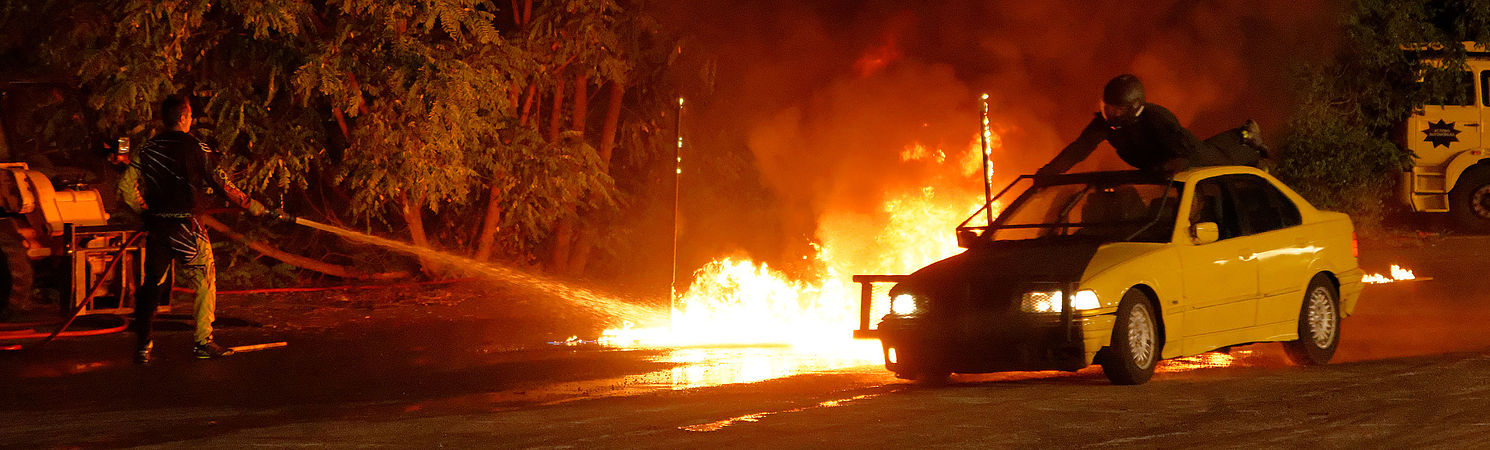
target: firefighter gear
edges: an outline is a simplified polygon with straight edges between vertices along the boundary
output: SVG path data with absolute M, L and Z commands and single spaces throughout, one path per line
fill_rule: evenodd
M 263 204 L 249 198 L 226 178 L 226 174 L 218 168 L 212 149 L 185 132 L 171 130 L 162 133 L 138 148 L 119 183 L 120 196 L 130 208 L 142 215 L 146 232 L 144 281 L 136 293 L 134 329 L 139 340 L 139 348 L 147 349 L 151 339 L 151 323 L 158 304 L 169 299 L 173 285 L 174 272 L 178 272 L 194 292 L 195 341 L 199 348 L 211 343 L 215 313 L 215 267 L 210 241 L 196 216 L 203 213 L 216 197 L 224 198 L 254 215 L 263 215 L 268 211 Z

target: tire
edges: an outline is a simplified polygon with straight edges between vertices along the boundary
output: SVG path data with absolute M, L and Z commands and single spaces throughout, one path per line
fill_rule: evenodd
M 1142 290 L 1130 289 L 1120 301 L 1109 347 L 1101 360 L 1104 373 L 1113 384 L 1122 385 L 1134 385 L 1146 383 L 1152 376 L 1160 356 L 1159 324 L 1152 301 Z
M 1449 194 L 1450 214 L 1454 221 L 1463 231 L 1475 233 L 1490 233 L 1490 167 L 1478 166 L 1466 171 L 1462 174 Z
M 920 385 L 934 387 L 946 386 L 950 381 L 951 372 L 944 370 L 939 370 L 930 369 L 923 370 L 915 375 L 915 382 Z
M 0 309 L 23 310 L 30 306 L 34 272 L 30 259 L 26 254 L 23 239 L 17 230 L 14 218 L 0 219 L 0 254 L 0 281 Z
M 1306 289 L 1298 320 L 1299 339 L 1292 341 L 1284 342 L 1283 346 L 1288 358 L 1295 364 L 1309 366 L 1327 364 L 1332 357 L 1338 345 L 1340 333 L 1340 323 L 1338 290 L 1326 276 L 1319 274 L 1313 278 Z

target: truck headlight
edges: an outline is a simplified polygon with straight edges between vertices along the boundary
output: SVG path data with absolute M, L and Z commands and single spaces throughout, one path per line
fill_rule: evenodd
M 1022 312 L 1035 313 L 1058 313 L 1062 311 L 1064 298 L 1063 291 L 1033 291 L 1025 293 L 1022 298 L 1020 308 Z M 1072 308 L 1076 311 L 1095 309 L 1100 308 L 1100 301 L 1093 290 L 1081 290 L 1076 293 L 1072 300 Z
M 892 297 L 891 302 L 890 309 L 893 314 L 900 315 L 909 315 L 915 313 L 919 309 L 918 300 L 915 296 L 908 294 L 900 294 Z

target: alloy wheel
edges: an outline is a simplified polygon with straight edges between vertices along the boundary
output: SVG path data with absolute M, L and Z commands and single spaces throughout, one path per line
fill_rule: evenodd
M 1148 367 L 1153 363 L 1155 340 L 1154 324 L 1147 305 L 1141 302 L 1133 305 L 1127 325 L 1128 342 L 1133 363 L 1139 367 Z
M 1319 285 L 1310 293 L 1308 319 L 1314 344 L 1320 348 L 1326 348 L 1333 342 L 1336 330 L 1336 319 L 1337 313 L 1334 300 L 1328 288 Z

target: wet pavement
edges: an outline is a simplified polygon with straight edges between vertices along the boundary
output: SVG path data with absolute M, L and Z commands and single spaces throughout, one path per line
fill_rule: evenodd
M 221 315 L 229 320 L 218 337 L 229 346 L 286 340 L 288 346 L 211 361 L 192 360 L 187 327 L 168 327 L 157 342 L 156 363 L 143 367 L 129 363 L 131 336 L 121 334 L 60 340 L 36 352 L 0 352 L 0 447 L 263 446 L 656 447 L 997 446 L 1189 447 L 1194 446 L 1483 447 L 1490 423 L 1490 384 L 1482 381 L 1490 362 L 1490 303 L 1479 274 L 1490 251 L 1490 238 L 1456 237 L 1362 246 L 1362 266 L 1377 273 L 1396 262 L 1431 280 L 1368 286 L 1356 315 L 1344 321 L 1336 362 L 1320 368 L 1287 365 L 1275 343 L 1242 347 L 1229 356 L 1214 355 L 1167 363 L 1149 384 L 1133 387 L 1110 386 L 1097 367 L 1073 373 L 1047 372 L 955 376 L 949 387 L 927 387 L 896 380 L 881 368 L 800 355 L 785 347 L 702 348 L 667 350 L 612 350 L 593 345 L 551 345 L 571 335 L 594 333 L 596 325 L 572 317 L 534 314 L 535 306 L 498 297 L 405 302 L 401 307 L 370 306 L 349 298 L 345 305 L 291 310 L 234 309 L 226 297 Z M 415 300 L 446 295 L 433 288 L 408 295 Z M 238 301 L 288 303 L 281 298 Z

